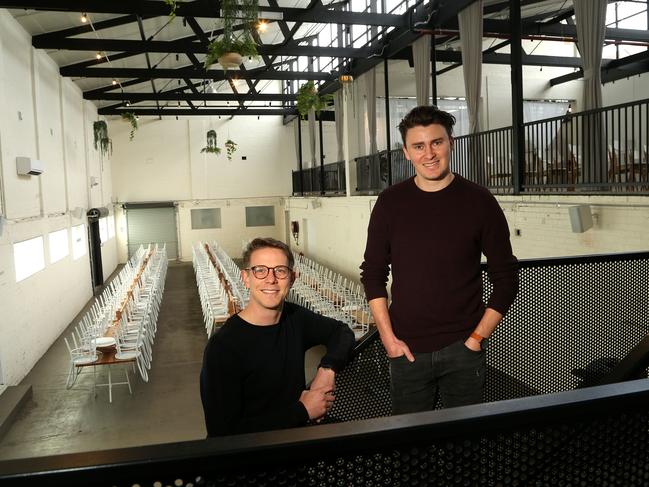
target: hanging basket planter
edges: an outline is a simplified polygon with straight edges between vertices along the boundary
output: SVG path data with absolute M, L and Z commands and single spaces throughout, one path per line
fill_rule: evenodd
M 94 144 L 94 148 L 100 151 L 102 157 L 109 156 L 112 154 L 112 141 L 109 137 L 108 132 L 108 128 L 106 122 L 101 120 L 93 122 Z
M 227 69 L 238 68 L 243 62 L 243 57 L 240 53 L 236 52 L 227 52 L 218 58 L 218 62 L 223 69 Z
M 206 146 L 201 149 L 201 153 L 208 153 L 216 155 L 220 154 L 221 150 L 217 145 L 217 134 L 215 130 L 209 130 L 206 134 Z

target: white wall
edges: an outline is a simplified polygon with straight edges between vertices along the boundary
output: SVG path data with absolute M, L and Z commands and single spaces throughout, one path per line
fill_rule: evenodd
M 3 115 L 0 119 L 0 202 L 0 307 L 2 314 L 0 321 L 0 368 L 3 374 L 0 392 L 8 385 L 17 385 L 91 297 L 92 293 L 88 254 L 74 261 L 71 254 L 56 263 L 49 263 L 48 232 L 66 229 L 71 243 L 69 228 L 84 221 L 73 218 L 71 209 L 110 205 L 110 172 L 106 172 L 107 162 L 101 160 L 92 146 L 92 122 L 98 118 L 94 105 L 83 101 L 81 92 L 71 81 L 62 79 L 58 74 L 58 66 L 42 51 L 31 48 L 31 38 L 6 10 L 0 10 L 0 103 Z M 18 283 L 15 279 L 13 243 L 43 235 L 45 262 L 44 269 Z M 41 176 L 17 176 L 16 156 L 26 156 L 43 160 L 45 170 Z M 116 239 L 110 239 L 102 248 L 104 272 L 109 275 L 116 267 Z M 89 175 L 97 177 L 98 185 L 90 190 Z
M 528 259 L 560 256 L 639 251 L 649 251 L 649 201 L 646 197 L 576 196 L 499 196 L 498 199 L 508 221 L 514 253 L 520 259 Z M 291 246 L 294 252 L 300 252 L 358 282 L 360 274 L 359 267 L 363 260 L 369 216 L 376 197 L 357 197 L 348 198 L 288 198 L 286 205 L 291 221 L 298 221 L 300 225 L 299 245 L 291 238 Z M 572 233 L 568 208 L 577 204 L 590 204 L 594 218 L 594 227 L 583 233 Z M 515 229 L 520 230 L 520 236 L 515 236 Z
M 257 237 L 270 237 L 285 241 L 284 222 L 284 198 L 270 197 L 268 198 L 247 198 L 220 200 L 183 201 L 178 204 L 178 225 L 181 237 L 180 248 L 183 260 L 191 260 L 192 256 L 191 248 L 193 243 L 200 241 L 206 242 L 217 241 L 232 259 L 242 257 L 243 243 Z M 219 208 L 221 215 L 221 228 L 195 230 L 191 229 L 191 210 L 201 208 Z M 245 208 L 250 206 L 273 206 L 275 210 L 275 226 L 265 226 L 245 227 Z
M 117 203 L 132 202 L 173 201 L 177 203 L 177 225 L 179 232 L 179 250 L 181 260 L 191 260 L 191 244 L 199 240 L 216 240 L 234 257 L 241 256 L 241 240 L 259 236 L 271 236 L 284 239 L 283 197 L 292 193 L 291 172 L 296 165 L 294 125 L 282 125 L 282 117 L 268 117 L 240 116 L 231 120 L 214 117 L 196 117 L 182 120 L 142 118 L 133 140 L 129 141 L 130 126 L 119 119 L 112 120 L 108 126 L 115 146 L 111 160 L 113 179 L 113 198 Z M 190 208 L 221 208 L 222 229 L 191 231 Z M 275 206 L 275 227 L 245 227 L 245 206 L 267 206 Z M 118 262 L 125 262 L 127 258 L 126 220 L 120 208 L 116 211 L 118 240 Z M 206 143 L 206 132 L 212 129 L 217 132 L 218 144 L 223 150 L 218 156 L 200 153 Z M 227 158 L 224 144 L 229 137 L 239 145 L 230 162 Z

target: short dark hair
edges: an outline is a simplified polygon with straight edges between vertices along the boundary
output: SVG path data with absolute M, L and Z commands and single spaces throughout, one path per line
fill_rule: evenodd
M 427 126 L 433 124 L 439 124 L 444 126 L 449 137 L 453 137 L 453 127 L 456 123 L 456 119 L 453 115 L 434 106 L 428 106 L 422 105 L 414 108 L 402 119 L 398 126 L 404 145 L 406 144 L 406 134 L 409 129 L 418 126 Z
M 248 244 L 243 254 L 243 264 L 244 268 L 248 268 L 251 256 L 254 251 L 265 248 L 275 248 L 284 252 L 288 260 L 288 266 L 293 270 L 294 262 L 294 256 L 288 245 L 283 242 L 273 238 L 267 237 L 263 238 L 255 238 Z

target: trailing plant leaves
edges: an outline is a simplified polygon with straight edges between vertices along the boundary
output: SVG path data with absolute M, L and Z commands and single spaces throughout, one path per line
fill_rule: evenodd
M 93 123 L 94 145 L 95 150 L 99 150 L 102 156 L 102 157 L 112 154 L 112 140 L 109 138 L 107 125 L 105 121 L 100 120 Z
M 297 110 L 302 116 L 306 116 L 310 109 L 314 109 L 316 113 L 327 107 L 327 104 L 333 100 L 333 95 L 319 95 L 316 88 L 313 79 L 300 86 L 297 96 Z
M 201 153 L 208 153 L 217 155 L 221 153 L 221 149 L 217 145 L 217 134 L 215 130 L 209 130 L 206 134 L 206 145 L 202 150 L 201 148 Z
M 225 143 L 226 152 L 228 160 L 230 161 L 232 160 L 232 156 L 237 149 L 238 145 L 239 144 L 235 143 L 232 139 L 228 139 Z
M 132 141 L 136 132 L 138 128 L 138 122 L 137 118 L 133 112 L 122 112 L 121 115 L 122 119 L 129 122 L 131 125 L 131 130 L 129 136 L 129 140 Z

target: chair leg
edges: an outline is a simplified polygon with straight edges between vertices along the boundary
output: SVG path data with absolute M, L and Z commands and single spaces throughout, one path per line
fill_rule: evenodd
M 108 381 L 109 399 L 109 403 L 112 403 L 112 383 L 111 372 L 111 368 L 112 367 L 108 366 Z
M 129 394 L 133 395 L 132 394 L 132 391 L 129 378 L 128 371 L 128 365 L 126 365 L 124 369 L 125 371 L 126 380 L 129 390 Z

